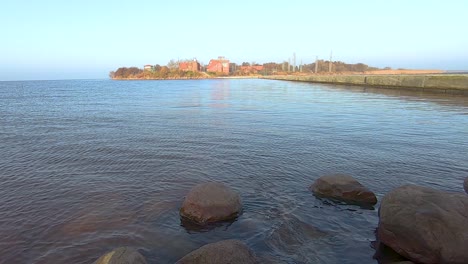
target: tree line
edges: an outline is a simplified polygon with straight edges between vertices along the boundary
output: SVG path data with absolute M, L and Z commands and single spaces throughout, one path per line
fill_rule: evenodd
M 123 67 L 119 68 L 115 71 L 111 71 L 108 76 L 113 79 L 181 79 L 185 78 L 190 79 L 197 78 L 202 78 L 203 74 L 199 72 L 186 71 L 182 71 L 177 68 L 172 68 L 172 69 L 167 66 L 154 65 L 150 70 L 146 70 L 140 69 L 136 67 Z
M 369 66 L 363 63 L 350 64 L 340 61 L 332 61 L 332 66 L 331 71 L 334 72 L 363 72 L 368 71 L 379 70 L 379 68 Z M 323 72 L 328 72 L 329 70 L 329 61 L 323 60 L 317 60 L 318 64 L 317 69 L 318 73 Z M 302 67 L 303 72 L 315 72 L 315 67 L 316 63 L 314 62 L 315 63 L 301 65 L 303 66 Z

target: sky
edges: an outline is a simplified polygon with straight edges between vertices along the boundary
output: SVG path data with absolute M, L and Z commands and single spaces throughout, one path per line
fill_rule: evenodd
M 206 64 L 213 58 L 223 56 L 235 63 L 250 62 L 264 63 L 286 61 L 296 53 L 296 63 L 312 63 L 317 56 L 321 59 L 328 59 L 332 50 L 333 59 L 350 63 L 360 62 L 377 67 L 423 69 L 468 70 L 468 1 L 464 0 L 320 0 L 257 1 L 251 0 L 221 1 L 203 0 L 194 1 L 144 0 L 135 1 L 78 0 L 0 0 L 0 80 L 83 79 L 108 78 L 108 73 L 120 67 L 142 67 L 146 64 L 156 64 L 165 65 L 171 60 L 195 58 Z

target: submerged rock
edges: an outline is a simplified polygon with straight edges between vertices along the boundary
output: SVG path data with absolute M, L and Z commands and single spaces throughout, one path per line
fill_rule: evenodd
M 237 193 L 222 183 L 211 182 L 197 185 L 189 192 L 184 201 L 180 210 L 180 215 L 185 218 L 196 222 L 197 223 L 202 224 L 228 220 L 235 218 L 239 215 L 242 209 L 241 199 L 238 193 Z
M 238 240 L 225 240 L 218 242 L 205 245 L 194 251 L 190 253 L 175 263 L 178 264 L 216 264 L 235 263 L 250 264 L 259 263 L 254 253 L 242 242 Z
M 391 248 L 399 254 L 416 263 L 468 263 L 468 196 L 463 194 L 443 192 L 429 188 L 411 185 L 407 185 L 398 188 L 387 194 L 382 200 L 379 212 L 379 224 L 377 232 L 378 240 Z
M 270 235 L 265 240 L 265 244 L 270 250 L 270 252 L 274 252 L 276 257 L 276 261 L 264 260 L 264 255 L 261 255 L 264 261 L 263 263 L 338 263 L 334 257 L 327 254 L 322 254 L 322 250 L 327 249 L 331 236 L 318 228 L 300 219 L 293 215 L 289 215 L 284 218 L 279 226 L 274 226 Z M 326 255 L 326 262 L 322 258 Z M 279 261 L 281 258 L 284 262 Z
M 468 177 L 466 177 L 464 181 L 464 189 L 467 194 L 468 192 Z
M 295 217 L 291 217 L 286 220 L 273 231 L 266 241 L 269 246 L 275 249 L 275 251 L 284 251 L 290 253 L 298 253 L 298 248 L 302 247 L 305 244 L 319 238 L 325 237 L 327 234 L 315 227 L 302 221 Z
M 144 257 L 137 251 L 128 247 L 121 247 L 116 249 L 105 254 L 98 259 L 92 264 L 147 264 L 147 263 Z
M 323 176 L 317 179 L 310 187 L 310 189 L 316 196 L 330 198 L 354 204 L 370 205 L 374 205 L 377 203 L 377 199 L 374 193 L 369 190 L 351 176 L 339 174 Z

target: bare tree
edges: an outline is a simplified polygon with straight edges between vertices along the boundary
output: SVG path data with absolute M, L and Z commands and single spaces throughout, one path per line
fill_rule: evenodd
M 179 63 L 173 59 L 172 59 L 168 62 L 167 67 L 171 70 L 173 70 L 178 69 L 179 65 Z

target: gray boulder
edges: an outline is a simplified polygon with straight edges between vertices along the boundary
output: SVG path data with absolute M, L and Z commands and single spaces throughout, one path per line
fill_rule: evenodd
M 238 193 L 237 193 L 222 183 L 211 182 L 209 183 L 199 184 L 192 188 L 185 199 L 180 210 L 180 215 L 185 218 L 200 224 L 228 220 L 235 218 L 240 214 L 242 207 L 241 199 Z
M 444 192 L 425 187 L 407 185 L 398 188 L 387 194 L 382 200 L 379 212 L 379 224 L 377 232 L 377 237 L 380 242 L 392 248 L 395 252 L 412 261 L 418 263 L 468 263 L 468 196 L 458 193 Z
M 365 187 L 355 179 L 351 176 L 340 174 L 331 175 L 323 176 L 319 178 L 310 186 L 310 190 L 317 196 L 321 197 L 330 198 L 354 204 L 371 205 L 375 205 L 377 201 L 376 195 Z
M 175 263 L 178 264 L 246 264 L 253 264 L 259 262 L 254 254 L 245 244 L 238 240 L 225 240 L 219 242 L 208 244 L 190 253 Z
M 95 261 L 93 264 L 147 264 L 147 263 L 144 257 L 137 251 L 133 249 L 126 247 L 121 247 L 116 249 L 105 254 Z
M 467 194 L 468 192 L 468 176 L 466 179 L 465 177 L 464 184 L 464 189 Z

